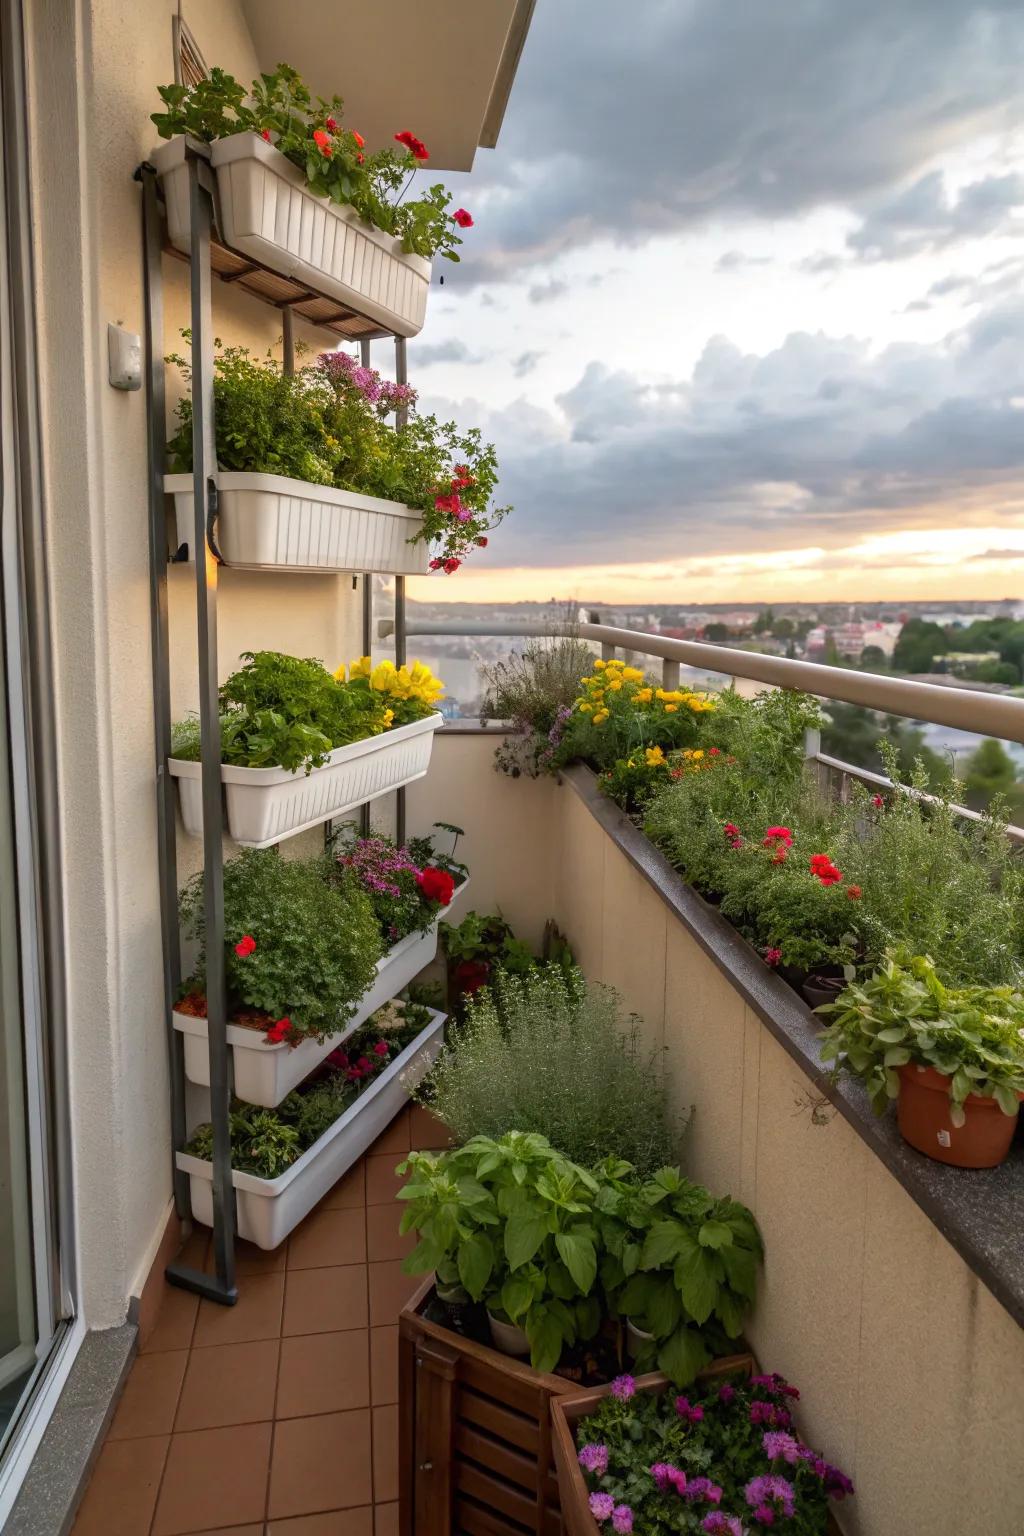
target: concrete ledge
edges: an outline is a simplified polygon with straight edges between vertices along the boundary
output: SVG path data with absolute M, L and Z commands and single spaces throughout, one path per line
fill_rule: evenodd
M 818 1024 L 808 1006 L 762 960 L 730 923 L 685 882 L 666 858 L 600 789 L 590 769 L 575 765 L 563 771 L 564 782 L 578 795 L 604 830 L 812 1082 L 837 1109 L 1017 1323 L 1024 1328 L 1024 1143 L 1019 1136 L 1006 1163 L 993 1170 L 974 1171 L 949 1168 L 914 1151 L 899 1135 L 894 1114 L 876 1117 L 860 1081 L 845 1077 L 837 1088 L 831 1084 L 819 1059 L 817 1045 Z
M 138 1329 L 129 1322 L 117 1328 L 87 1333 L 4 1528 L 4 1536 L 65 1536 L 71 1529 L 77 1508 L 115 1407 L 134 1352 Z

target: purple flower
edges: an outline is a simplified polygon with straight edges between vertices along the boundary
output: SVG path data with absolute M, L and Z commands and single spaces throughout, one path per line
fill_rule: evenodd
M 609 1494 L 600 1492 L 590 1493 L 588 1504 L 591 1512 L 597 1522 L 603 1522 L 612 1516 L 615 1506 L 614 1498 Z
M 581 1448 L 578 1454 L 578 1460 L 582 1468 L 587 1472 L 599 1477 L 603 1476 L 606 1472 L 608 1467 L 609 1454 L 607 1446 L 602 1444 L 588 1444 Z
M 713 1511 L 704 1518 L 700 1529 L 709 1536 L 743 1536 L 742 1523 L 738 1517 L 727 1515 L 718 1511 Z
M 801 1457 L 799 1444 L 792 1435 L 784 1431 L 768 1431 L 763 1435 L 762 1443 L 765 1454 L 771 1460 L 783 1459 L 794 1466 Z
M 725 1384 L 718 1390 L 718 1401 L 727 1406 L 733 1402 L 736 1396 L 736 1389 L 729 1384 Z
M 698 1502 L 702 1501 L 716 1505 L 720 1503 L 723 1491 L 721 1487 L 713 1483 L 709 1478 L 702 1476 L 689 1481 L 686 1491 L 686 1497 L 689 1502 Z
M 633 1513 L 631 1507 L 625 1504 L 620 1504 L 614 1510 L 612 1517 L 612 1526 L 614 1531 L 624 1536 L 633 1531 Z
M 770 1526 L 774 1524 L 775 1518 L 773 1510 L 768 1505 L 762 1505 L 755 1508 L 753 1518 L 759 1523 L 766 1526 Z
M 788 1428 L 792 1421 L 789 1413 L 772 1402 L 756 1398 L 750 1405 L 749 1415 L 751 1424 L 766 1424 L 772 1427 Z
M 686 1475 L 683 1471 L 668 1463 L 656 1463 L 651 1466 L 649 1470 L 659 1491 L 667 1491 L 668 1487 L 674 1488 L 678 1494 L 682 1495 L 687 1488 L 687 1480 Z
M 611 1394 L 620 1401 L 627 1401 L 635 1395 L 636 1386 L 634 1376 L 623 1374 L 613 1380 L 611 1384 Z
M 755 1511 L 754 1518 L 765 1524 L 773 1524 L 775 1511 L 781 1512 L 785 1518 L 792 1518 L 795 1507 L 795 1491 L 792 1484 L 778 1474 L 766 1474 L 754 1479 L 746 1485 L 744 1492 L 747 1502 Z M 771 1518 L 765 1521 L 761 1512 L 766 1509 Z
M 699 1405 L 691 1405 L 688 1398 L 680 1395 L 676 1400 L 675 1405 L 677 1413 L 681 1418 L 685 1418 L 691 1423 L 700 1423 L 704 1417 L 704 1409 Z

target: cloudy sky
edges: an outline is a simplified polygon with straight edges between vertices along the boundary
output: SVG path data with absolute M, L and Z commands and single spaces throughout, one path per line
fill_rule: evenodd
M 640 0 L 539 0 L 497 151 L 480 151 L 472 176 L 449 178 L 476 219 L 462 261 L 433 292 L 424 336 L 410 345 L 410 373 L 423 405 L 481 425 L 500 450 L 503 499 L 516 507 L 483 556 L 447 582 L 434 579 L 416 595 L 466 600 L 562 596 L 627 601 L 1024 595 L 1024 0 Z

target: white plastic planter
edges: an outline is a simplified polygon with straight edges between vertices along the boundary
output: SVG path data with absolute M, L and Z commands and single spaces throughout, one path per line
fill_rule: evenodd
M 215 477 L 218 489 L 217 547 L 227 566 L 242 569 L 301 573 L 364 572 L 403 575 L 427 573 L 429 552 L 427 544 L 408 542 L 422 528 L 422 514 L 400 503 L 271 474 L 219 471 Z M 163 488 L 174 495 L 178 546 L 187 545 L 194 559 L 193 483 L 191 474 L 166 474 Z
M 333 818 L 424 776 L 428 772 L 434 733 L 444 722 L 439 712 L 422 719 L 335 749 L 323 767 L 293 773 L 280 767 L 252 768 L 222 765 L 221 778 L 225 793 L 227 832 L 241 846 L 265 848 Z M 180 809 L 186 833 L 197 838 L 203 836 L 201 763 L 172 758 L 168 762 L 169 772 L 178 780 Z
M 439 923 L 468 886 L 468 879 L 458 887 L 449 908 L 443 909 L 426 932 L 412 932 L 392 947 L 378 963 L 376 980 L 363 997 L 343 1030 L 321 1041 L 309 1038 L 296 1046 L 268 1043 L 259 1031 L 228 1024 L 227 1038 L 232 1060 L 234 1096 L 250 1103 L 273 1108 L 376 1011 L 398 995 L 437 956 Z M 209 1062 L 207 1020 L 174 1011 L 174 1027 L 184 1035 L 184 1067 L 188 1081 L 209 1087 Z
M 266 1250 L 276 1248 L 383 1132 L 432 1065 L 441 1049 L 445 1016 L 432 1012 L 431 1022 L 303 1156 L 275 1180 L 270 1180 L 233 1170 L 239 1236 Z M 189 1175 L 193 1218 L 206 1226 L 212 1226 L 212 1164 L 179 1151 L 176 1155 L 177 1166 Z
M 401 241 L 361 220 L 352 208 L 312 194 L 300 169 L 256 133 L 244 132 L 215 141 L 208 148 L 217 183 L 217 227 L 224 244 L 253 262 L 337 301 L 400 336 L 413 337 L 423 328 L 432 263 L 402 250 Z M 177 250 L 190 251 L 189 184 L 184 138 L 175 138 L 157 147 L 150 156 L 160 178 L 166 202 L 169 238 Z

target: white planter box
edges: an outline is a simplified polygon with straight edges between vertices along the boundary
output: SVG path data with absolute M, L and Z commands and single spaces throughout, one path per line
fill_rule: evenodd
M 399 335 L 412 338 L 423 328 L 432 264 L 420 256 L 403 252 L 400 241 L 360 219 L 352 208 L 312 194 L 300 169 L 256 133 L 244 132 L 215 141 L 208 147 L 217 182 L 217 227 L 224 244 L 262 266 L 337 301 Z M 166 202 L 169 238 L 177 250 L 190 251 L 189 184 L 184 138 L 175 138 L 157 147 L 150 157 L 159 174 Z
M 374 572 L 386 574 L 426 574 L 429 554 L 428 545 L 408 542 L 422 526 L 422 514 L 400 503 L 271 474 L 219 471 L 215 477 L 218 488 L 217 546 L 226 564 L 232 568 L 310 573 L 341 572 Z M 166 474 L 163 488 L 174 496 L 178 547 L 187 543 L 191 559 L 195 556 L 193 482 L 191 474 Z
M 335 749 L 323 767 L 293 773 L 280 767 L 254 768 L 221 765 L 221 776 L 226 802 L 226 820 L 228 835 L 241 846 L 264 848 L 320 824 L 424 776 L 428 772 L 434 733 L 444 722 L 439 712 L 423 719 Z M 167 761 L 170 773 L 178 780 L 180 809 L 186 833 L 197 838 L 203 836 L 201 763 L 172 758 Z
M 445 1016 L 434 1012 L 430 1023 L 314 1145 L 277 1179 L 269 1180 L 233 1170 L 232 1180 L 236 1193 L 238 1235 L 264 1249 L 276 1248 L 383 1132 L 436 1059 L 442 1045 Z M 193 1218 L 204 1225 L 212 1226 L 212 1163 L 181 1152 L 176 1154 L 177 1166 L 189 1175 Z
M 425 933 L 413 932 L 401 940 L 378 961 L 376 981 L 360 1000 L 355 1013 L 341 1031 L 320 1042 L 309 1038 L 296 1046 L 268 1043 L 259 1031 L 228 1024 L 227 1039 L 232 1061 L 234 1095 L 242 1101 L 273 1108 L 378 1009 L 398 995 L 437 955 L 439 924 L 459 899 L 470 881 L 466 880 L 458 887 L 448 908 L 443 909 Z M 189 1081 L 208 1088 L 210 1081 L 207 1020 L 174 1011 L 174 1027 L 184 1035 L 184 1072 Z

